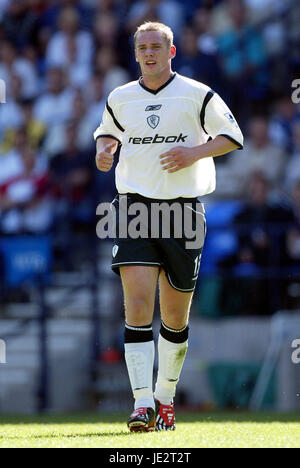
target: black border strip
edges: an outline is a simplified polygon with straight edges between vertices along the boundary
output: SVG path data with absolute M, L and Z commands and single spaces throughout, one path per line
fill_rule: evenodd
M 106 103 L 106 107 L 112 118 L 115 124 L 120 131 L 124 132 L 125 130 L 120 124 L 115 117 L 113 111 L 111 107 L 109 106 L 108 101 Z
M 205 119 L 205 111 L 208 104 L 211 99 L 214 95 L 215 94 L 214 91 L 210 90 L 211 91 L 208 91 L 204 99 L 200 113 L 200 120 L 201 126 L 205 133 L 208 134 L 204 127 Z
M 241 150 L 243 149 L 243 145 L 236 140 L 232 137 L 228 135 L 224 134 L 220 134 L 220 136 L 222 136 L 226 138 L 237 145 L 238 145 L 238 148 L 237 149 Z
M 96 138 L 96 142 L 99 138 L 103 138 L 106 137 L 111 138 L 117 141 L 120 145 L 122 144 L 120 140 L 114 136 L 109 134 L 100 134 L 102 135 L 98 135 Z

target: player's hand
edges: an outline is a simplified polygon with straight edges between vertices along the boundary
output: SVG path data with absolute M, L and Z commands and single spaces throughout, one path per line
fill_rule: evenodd
M 164 153 L 160 156 L 160 160 L 163 170 L 167 170 L 170 173 L 176 172 L 182 169 L 190 166 L 197 161 L 197 158 L 194 151 L 194 148 L 190 148 L 181 146 L 178 146 Z
M 110 149 L 111 150 L 115 147 L 115 143 L 111 143 L 107 145 L 106 144 L 104 151 L 101 152 L 96 155 L 96 163 L 97 167 L 100 171 L 107 172 L 112 168 L 114 160 L 114 155 L 110 153 Z

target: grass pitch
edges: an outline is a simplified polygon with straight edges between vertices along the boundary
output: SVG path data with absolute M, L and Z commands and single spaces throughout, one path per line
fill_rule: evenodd
M 129 433 L 126 426 L 127 414 L 82 414 L 60 415 L 26 416 L 0 416 L 0 448 L 6 448 L 149 448 L 208 448 L 212 447 L 223 448 L 300 448 L 300 413 L 292 414 L 270 413 L 179 413 L 177 415 L 177 428 L 175 432 L 144 433 Z

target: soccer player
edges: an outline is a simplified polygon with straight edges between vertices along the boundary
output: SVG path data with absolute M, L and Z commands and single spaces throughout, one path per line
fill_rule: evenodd
M 121 145 L 119 161 L 116 167 L 116 183 L 118 194 L 113 203 L 116 210 L 120 210 L 122 198 L 127 197 L 128 211 L 132 204 L 139 202 L 151 209 L 154 203 L 163 202 L 168 204 L 179 203 L 185 213 L 189 207 L 193 213 L 193 226 L 197 225 L 202 234 L 202 243 L 195 248 L 187 248 L 185 234 L 180 238 L 174 235 L 177 221 L 172 217 L 172 235 L 169 239 L 163 238 L 161 231 L 158 238 L 122 238 L 117 233 L 113 249 L 112 269 L 121 276 L 125 306 L 125 358 L 135 403 L 133 412 L 128 421 L 128 428 L 134 431 L 175 430 L 175 417 L 173 400 L 188 346 L 188 324 L 190 307 L 199 269 L 206 228 L 204 207 L 197 198 L 215 190 L 215 170 L 213 157 L 225 154 L 243 146 L 243 136 L 232 114 L 222 99 L 206 85 L 172 72 L 171 63 L 176 53 L 171 29 L 162 23 L 148 22 L 139 27 L 134 36 L 134 53 L 142 73 L 141 78 L 113 90 L 109 96 L 101 123 L 94 133 L 97 147 L 96 163 L 99 170 L 107 173 L 112 167 L 116 150 Z M 157 283 L 160 291 L 161 326 L 158 342 L 158 373 L 154 394 L 153 381 L 154 346 L 152 324 Z

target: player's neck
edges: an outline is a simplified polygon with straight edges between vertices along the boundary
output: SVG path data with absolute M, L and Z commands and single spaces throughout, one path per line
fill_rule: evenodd
M 171 69 L 167 69 L 167 70 L 160 74 L 161 75 L 155 76 L 143 75 L 141 82 L 144 86 L 154 91 L 158 89 L 162 86 L 172 77 L 174 73 Z

